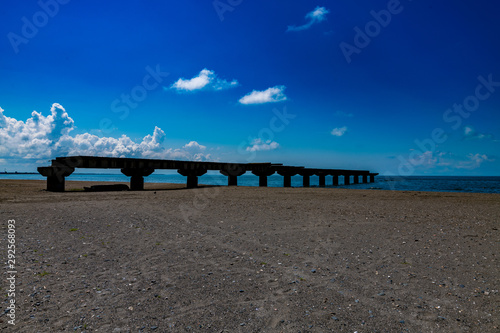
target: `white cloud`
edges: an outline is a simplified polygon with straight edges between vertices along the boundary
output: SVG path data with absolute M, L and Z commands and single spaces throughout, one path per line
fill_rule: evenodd
M 238 84 L 237 80 L 233 80 L 230 82 L 223 79 L 218 78 L 214 71 L 205 68 L 196 76 L 190 79 L 179 78 L 176 82 L 172 84 L 171 88 L 179 92 L 190 92 L 206 88 L 210 88 L 216 90 L 228 89 L 229 88 L 236 87 Z
M 467 155 L 467 160 L 463 161 L 460 161 L 456 167 L 459 169 L 466 169 L 470 170 L 479 168 L 483 162 L 493 162 L 494 160 L 486 155 L 477 153 L 478 154 L 472 154 L 472 153 Z
M 344 127 L 336 128 L 334 128 L 331 132 L 332 135 L 335 136 L 340 137 L 344 135 L 347 131 L 347 127 L 345 125 Z
M 277 149 L 280 146 L 277 142 L 269 140 L 265 141 L 265 142 L 259 138 L 252 140 L 251 146 L 247 147 L 246 150 L 249 151 L 253 152 L 258 151 L 265 151 Z
M 250 104 L 258 104 L 271 103 L 285 101 L 287 98 L 284 93 L 284 90 L 287 88 L 284 86 L 274 86 L 276 87 L 271 87 L 263 91 L 258 91 L 254 90 L 241 98 L 239 101 L 239 103 L 247 105 Z
M 479 168 L 484 162 L 492 162 L 496 160 L 484 154 L 477 153 L 473 154 L 471 153 L 465 156 L 453 154 L 453 153 L 437 151 L 433 152 L 431 151 L 427 151 L 422 153 L 416 154 L 413 158 L 409 159 L 409 163 L 418 168 L 426 170 L 440 168 L 446 170 L 451 170 L 462 169 L 471 170 Z
M 478 139 L 476 140 L 487 139 L 494 139 L 493 135 L 489 134 L 485 134 L 477 132 L 473 127 L 469 126 L 465 126 L 464 129 L 464 139 L 469 140 Z
M 307 13 L 305 17 L 307 22 L 303 25 L 299 26 L 288 26 L 287 31 L 300 31 L 309 29 L 313 24 L 319 23 L 325 20 L 326 20 L 326 15 L 330 12 L 325 7 L 321 7 L 317 6 L 314 10 L 308 13 Z
M 59 156 L 72 155 L 82 155 L 120 157 L 153 158 L 166 159 L 204 160 L 209 159 L 210 155 L 204 153 L 206 147 L 192 141 L 179 149 L 166 148 L 162 145 L 166 136 L 164 131 L 156 126 L 152 135 L 148 134 L 140 142 L 136 142 L 124 135 L 118 138 L 108 137 L 101 137 L 88 133 L 78 134 L 73 136 L 69 133 L 75 128 L 73 120 L 61 105 L 54 103 L 51 109 L 51 115 L 45 117 L 40 113 L 33 111 L 32 116 L 24 122 L 4 115 L 4 110 L 0 108 L 0 158 L 4 158 L 21 160 L 34 159 L 38 160 L 49 159 Z

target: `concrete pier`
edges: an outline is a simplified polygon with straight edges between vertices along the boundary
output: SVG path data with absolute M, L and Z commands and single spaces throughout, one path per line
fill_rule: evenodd
M 194 188 L 198 187 L 198 177 L 203 175 L 208 171 L 205 169 L 179 169 L 178 172 L 180 174 L 187 177 L 187 188 Z
M 298 173 L 300 175 L 303 177 L 303 187 L 310 187 L 310 177 L 315 174 L 313 170 L 304 169 L 300 169 Z
M 325 187 L 326 185 L 326 174 L 322 173 L 320 173 L 319 175 L 318 173 L 319 179 L 319 187 Z
M 220 173 L 228 177 L 228 186 L 237 186 L 237 177 L 242 175 L 247 172 L 246 168 L 236 164 L 232 164 L 220 170 Z
M 363 183 L 369 182 L 373 183 L 377 173 L 372 173 L 368 171 L 332 169 L 316 169 L 297 166 L 286 166 L 282 164 L 262 163 L 228 163 L 146 159 L 80 156 L 71 156 L 67 157 L 59 157 L 53 160 L 51 166 L 38 168 L 39 173 L 47 178 L 47 191 L 63 192 L 65 188 L 65 178 L 71 175 L 76 168 L 113 169 L 120 169 L 123 174 L 130 177 L 130 190 L 144 190 L 144 178 L 152 174 L 155 170 L 162 169 L 177 170 L 179 174 L 187 177 L 186 188 L 194 188 L 198 186 L 198 177 L 203 175 L 209 170 L 216 170 L 228 177 L 228 186 L 237 186 L 238 182 L 237 177 L 248 171 L 259 177 L 259 186 L 268 186 L 268 178 L 276 172 L 283 177 L 283 187 L 291 187 L 291 177 L 298 174 L 303 177 L 303 187 L 310 187 L 310 177 L 314 175 L 319 176 L 319 187 L 326 187 L 325 178 L 329 175 L 333 176 L 332 185 L 338 185 L 338 176 L 343 175 L 345 180 L 344 184 L 349 186 L 350 182 L 349 176 L 353 175 L 355 184 L 359 183 L 359 176 L 363 176 Z
M 148 176 L 154 172 L 154 169 L 150 168 L 122 168 L 121 171 L 124 175 L 131 177 L 130 182 L 130 189 L 134 191 L 144 190 L 144 177 Z
M 255 170 L 251 170 L 253 174 L 259 177 L 259 186 L 262 187 L 267 187 L 268 185 L 267 177 L 273 175 L 275 172 L 275 170 L 271 168 L 267 169 Z
M 60 192 L 65 192 L 65 178 L 73 173 L 75 169 L 71 167 L 63 166 L 57 167 L 53 166 L 51 167 L 38 167 L 37 169 L 39 173 L 43 176 L 47 177 L 47 191 Z
M 280 167 L 275 167 L 277 173 L 285 178 L 284 179 L 283 187 L 291 187 L 291 177 L 294 176 L 299 173 L 302 168 L 303 170 L 303 167 L 289 167 L 284 166 Z
M 332 186 L 338 186 L 339 184 L 338 175 L 334 174 L 332 177 Z

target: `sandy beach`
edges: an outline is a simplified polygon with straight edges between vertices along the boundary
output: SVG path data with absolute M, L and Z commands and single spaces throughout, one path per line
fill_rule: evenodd
M 315 188 L 208 187 L 188 189 L 176 184 L 146 184 L 146 190 L 139 192 L 82 192 L 81 188 L 97 183 L 67 182 L 65 193 L 46 192 L 44 181 L 0 180 L 1 249 L 2 267 L 0 328 L 6 332 L 392 332 L 500 332 L 500 217 L 500 194 L 409 192 Z M 4 311 L 9 303 L 7 273 L 8 220 L 15 220 L 16 259 L 15 326 L 8 323 L 10 319 Z

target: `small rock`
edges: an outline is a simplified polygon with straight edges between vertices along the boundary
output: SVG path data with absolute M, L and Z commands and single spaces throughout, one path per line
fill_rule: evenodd
M 312 273 L 316 273 L 316 269 L 312 269 L 311 271 Z
M 335 321 L 339 321 L 339 320 L 336 316 L 332 316 L 331 319 Z
M 385 292 L 381 291 L 383 292 L 378 293 L 378 296 L 384 296 L 385 294 Z

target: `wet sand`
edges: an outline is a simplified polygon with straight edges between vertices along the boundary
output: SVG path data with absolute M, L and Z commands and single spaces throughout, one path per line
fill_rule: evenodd
M 10 332 L 360 332 L 498 332 L 500 325 L 500 264 L 500 194 L 484 194 L 386 191 L 320 188 L 208 187 L 184 190 L 184 185 L 148 184 L 143 192 L 83 192 L 78 189 L 98 183 L 68 182 L 66 193 L 46 192 L 44 181 L 0 180 L 1 254 L 3 266 L 1 288 L 2 311 L 7 305 L 7 220 L 16 220 L 16 327 L 11 326 L 5 313 L 0 318 L 0 329 Z

